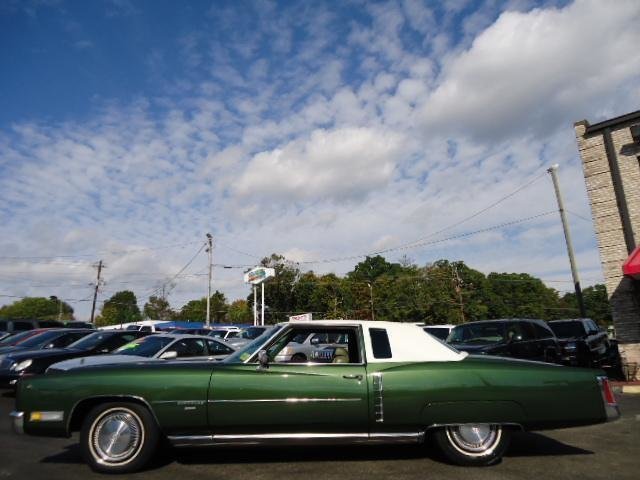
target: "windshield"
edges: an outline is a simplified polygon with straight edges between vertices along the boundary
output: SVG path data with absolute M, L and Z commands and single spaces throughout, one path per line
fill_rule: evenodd
M 505 325 L 501 322 L 492 322 L 490 323 L 481 323 L 461 325 L 454 328 L 447 339 L 447 343 L 483 344 L 500 343 L 505 341 Z
M 109 333 L 101 332 L 96 332 L 85 337 L 69 345 L 67 348 L 85 350 L 91 349 L 95 347 L 100 343 L 111 336 Z
M 585 331 L 582 322 L 572 321 L 570 322 L 565 322 L 549 323 L 548 325 L 553 331 L 558 338 L 562 338 L 579 337 L 585 335 Z
M 237 338 L 247 339 L 252 340 L 257 338 L 263 334 L 267 329 L 258 327 L 251 327 L 242 331 L 239 335 L 235 335 L 234 337 Z
M 19 343 L 19 347 L 36 347 L 48 343 L 61 335 L 59 332 L 42 332 L 44 333 L 37 334 Z
M 31 331 L 26 331 L 19 333 L 13 334 L 7 337 L 0 341 L 0 346 L 12 346 L 17 344 L 25 339 L 30 337 L 35 334 Z
M 115 350 L 112 354 L 127 355 L 147 357 L 152 357 L 165 347 L 171 343 L 174 339 L 170 337 L 153 336 L 149 336 L 138 339 L 123 346 Z
M 258 337 L 244 347 L 237 351 L 233 354 L 226 358 L 223 362 L 228 363 L 242 363 L 252 356 L 257 350 L 263 344 L 273 335 L 282 328 L 282 325 L 278 325 L 271 329 L 267 329 Z

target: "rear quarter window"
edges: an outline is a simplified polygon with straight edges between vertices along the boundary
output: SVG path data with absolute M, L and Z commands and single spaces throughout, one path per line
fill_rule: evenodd
M 385 359 L 392 358 L 392 354 L 387 331 L 386 329 L 370 328 L 369 331 L 371 342 L 372 347 L 372 351 L 374 358 L 379 359 Z

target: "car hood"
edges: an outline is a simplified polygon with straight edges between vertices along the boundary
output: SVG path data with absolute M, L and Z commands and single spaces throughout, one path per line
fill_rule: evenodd
M 140 362 L 157 360 L 157 359 L 140 356 L 128 355 L 114 355 L 108 354 L 106 355 L 89 356 L 85 357 L 75 358 L 56 363 L 48 368 L 63 371 L 72 369 L 100 365 Z
M 53 357 L 59 356 L 68 358 L 90 354 L 87 351 L 71 349 L 40 349 L 38 350 L 22 350 L 14 352 L 7 356 L 15 360 L 20 360 L 28 358 L 35 359 Z
M 7 354 L 24 349 L 24 347 L 20 347 L 19 345 L 14 345 L 16 346 L 8 346 L 0 347 L 0 354 Z

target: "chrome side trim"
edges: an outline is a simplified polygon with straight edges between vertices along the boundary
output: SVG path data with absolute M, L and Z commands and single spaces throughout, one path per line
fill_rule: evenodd
M 271 399 L 228 399 L 208 400 L 208 403 L 273 403 L 301 403 L 324 402 L 357 402 L 362 401 L 362 398 L 301 398 L 289 397 L 291 398 Z
M 150 403 L 159 405 L 166 404 L 176 404 L 179 406 L 194 406 L 207 404 L 205 400 L 157 400 Z
M 424 439 L 424 432 L 415 432 L 383 433 L 372 434 L 364 433 L 286 433 L 235 435 L 203 435 L 169 436 L 169 441 L 176 447 L 199 446 L 249 445 L 284 444 L 340 444 L 363 443 L 418 443 Z
M 9 414 L 12 419 L 12 425 L 14 433 L 19 434 L 24 434 L 24 412 L 20 411 L 13 411 Z
M 383 394 L 383 386 L 382 373 L 378 372 L 372 374 L 373 386 L 373 408 L 374 418 L 375 422 L 380 423 L 384 422 Z
M 468 426 L 472 426 L 480 424 L 489 424 L 486 422 L 470 422 L 468 423 L 436 423 L 431 425 L 427 427 L 427 430 L 435 429 L 436 428 L 453 427 Z M 514 427 L 522 431 L 525 431 L 524 427 L 520 424 L 511 422 L 500 422 L 494 424 L 499 425 L 506 427 Z

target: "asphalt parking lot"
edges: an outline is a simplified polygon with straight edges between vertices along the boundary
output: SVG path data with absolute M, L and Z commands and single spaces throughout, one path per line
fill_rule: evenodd
M 447 465 L 425 446 L 389 446 L 361 447 L 213 449 L 166 451 L 151 469 L 125 478 L 142 479 L 279 479 L 425 479 L 457 479 L 471 474 L 473 479 L 551 479 L 637 479 L 640 474 L 640 395 L 623 395 L 618 397 L 623 413 L 622 418 L 616 422 L 594 426 L 537 433 L 519 433 L 515 435 L 509 452 L 501 463 L 492 467 L 469 469 Z M 8 414 L 13 408 L 14 399 L 5 395 L 0 397 L 0 478 L 64 480 L 99 478 L 106 476 L 94 473 L 82 462 L 77 445 L 77 435 L 69 439 L 17 436 L 12 433 Z

